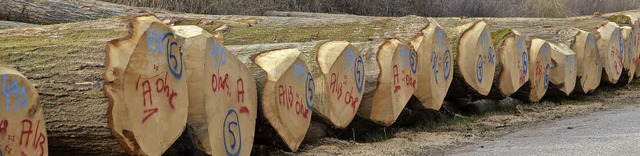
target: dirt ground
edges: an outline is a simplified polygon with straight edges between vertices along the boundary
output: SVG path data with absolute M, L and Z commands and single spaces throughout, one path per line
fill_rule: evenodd
M 420 122 L 435 122 L 435 126 L 393 126 L 385 129 L 385 133 L 379 135 L 389 135 L 380 141 L 355 141 L 343 138 L 339 139 L 331 137 L 322 139 L 312 144 L 303 144 L 299 153 L 294 153 L 279 151 L 272 151 L 268 154 L 277 155 L 439 155 L 450 154 L 454 149 L 484 141 L 491 140 L 509 133 L 547 123 L 564 118 L 581 116 L 592 112 L 616 109 L 633 104 L 640 96 L 640 80 L 635 80 L 630 84 L 622 87 L 602 84 L 596 92 L 590 95 L 573 95 L 569 97 L 547 97 L 541 103 L 518 104 L 514 107 L 499 109 L 479 115 L 465 116 L 456 115 L 452 118 L 438 121 L 430 120 Z M 424 123 L 419 123 L 416 125 L 424 125 Z M 368 137 L 373 136 L 368 133 Z

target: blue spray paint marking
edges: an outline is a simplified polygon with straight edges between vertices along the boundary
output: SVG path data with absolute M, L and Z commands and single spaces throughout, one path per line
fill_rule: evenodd
M 523 75 L 526 75 L 528 71 L 528 55 L 526 49 L 523 52 L 521 57 L 522 61 L 521 60 L 523 71 Z M 522 38 L 518 38 L 516 42 L 516 46 L 518 50 L 522 49 L 523 45 L 523 40 Z
M 12 80 L 11 84 L 7 85 L 7 75 L 3 75 L 3 77 L 2 92 L 5 97 L 6 101 L 5 105 L 6 111 L 9 111 L 10 107 L 10 99 L 12 93 L 17 99 L 15 105 L 14 112 L 18 112 L 17 111 L 21 105 L 23 109 L 27 107 L 28 99 L 28 95 L 24 86 L 20 86 L 16 80 Z
M 523 75 L 526 75 L 528 72 L 528 55 L 526 51 L 524 51 L 521 57 L 522 61 L 523 68 L 522 72 L 523 70 Z
M 439 72 L 437 68 L 436 69 L 437 65 L 437 54 L 434 50 L 434 52 L 432 52 L 432 69 L 435 79 L 436 84 L 438 84 L 438 76 L 437 76 Z
M 306 78 L 307 71 L 305 66 L 301 64 L 295 64 L 294 67 L 294 75 L 296 79 L 296 84 L 303 84 L 305 82 Z
M 230 109 L 227 114 L 224 121 L 223 130 L 223 139 L 225 147 L 226 154 L 229 156 L 238 156 L 241 150 L 242 144 L 242 136 L 239 122 L 239 118 L 238 114 L 234 109 Z M 232 137 L 228 139 L 233 139 L 233 143 L 229 144 L 227 144 L 227 131 L 230 136 Z M 237 135 L 232 128 L 233 127 L 237 128 Z M 230 120 L 229 118 L 230 116 L 234 117 Z
M 400 59 L 403 60 L 407 57 L 409 52 L 405 48 L 401 47 L 399 47 L 400 49 Z M 403 61 L 402 62 L 402 66 L 403 68 L 407 68 L 409 66 L 409 62 Z
M 355 80 L 356 87 L 358 91 L 358 93 L 362 93 L 362 91 L 364 83 L 364 76 L 365 78 L 364 71 L 364 64 L 362 56 L 358 56 L 357 60 L 355 62 L 354 76 Z
M 219 44 L 215 44 L 215 47 L 214 44 L 214 39 L 210 40 L 210 45 L 209 52 L 210 54 L 213 58 L 213 66 L 214 68 L 219 67 L 221 67 L 225 65 L 227 60 L 227 54 L 225 49 Z
M 411 52 L 410 54 L 409 61 L 409 65 L 412 73 L 414 76 L 417 72 L 417 57 L 415 52 Z
M 346 56 L 344 57 L 345 61 L 345 72 L 349 70 L 353 65 L 352 63 L 354 62 L 355 58 L 355 53 L 350 49 L 349 48 L 346 52 Z
M 146 32 L 146 37 L 145 37 L 147 45 L 149 49 L 148 55 L 152 55 L 156 53 L 161 53 L 164 51 L 163 40 L 161 40 L 165 34 L 161 32 L 159 33 L 154 30 L 147 29 Z
M 446 50 L 444 56 L 444 66 L 443 69 L 445 82 L 446 80 L 447 82 L 450 76 L 451 67 L 450 66 L 451 58 L 451 54 L 449 50 Z
M 624 43 L 622 38 L 620 29 L 616 29 L 616 36 L 618 40 L 619 46 L 619 55 L 620 57 L 624 56 Z
M 177 58 L 173 53 L 173 48 L 174 46 L 178 46 L 177 42 L 175 41 L 174 34 L 172 33 L 168 33 L 163 37 L 162 41 L 167 40 L 167 46 L 167 63 L 171 73 L 177 79 L 181 79 L 181 78 L 183 71 L 183 53 L 179 51 L 179 57 L 181 58 Z M 171 64 L 172 60 L 176 63 L 172 66 Z M 173 41 L 170 40 L 173 38 Z
M 574 63 L 574 59 L 573 56 L 568 56 L 568 62 L 567 60 L 568 64 L 569 72 L 572 73 L 573 71 L 574 65 L 573 61 Z
M 437 31 L 436 37 L 436 41 L 440 50 L 443 51 L 445 50 L 445 46 L 444 41 L 445 35 L 443 31 L 438 27 L 436 31 Z
M 311 102 L 313 101 L 313 97 L 315 89 L 315 83 L 313 78 L 311 74 L 312 73 L 308 73 L 307 75 L 306 88 L 305 95 L 306 105 L 309 111 L 312 111 L 313 109 L 313 105 Z
M 547 90 L 549 86 L 549 78 L 550 66 L 551 65 L 547 64 L 545 69 L 544 82 L 544 89 Z
M 495 54 L 493 52 L 493 47 L 489 44 L 493 44 L 489 42 L 489 34 L 487 33 L 483 33 L 483 36 L 481 40 L 482 47 L 483 51 L 488 53 L 488 63 L 491 64 L 495 64 L 494 57 L 495 59 Z
M 477 64 L 476 75 L 478 83 L 480 83 L 481 84 L 483 80 L 483 60 L 482 55 L 479 55 L 479 56 L 476 63 Z

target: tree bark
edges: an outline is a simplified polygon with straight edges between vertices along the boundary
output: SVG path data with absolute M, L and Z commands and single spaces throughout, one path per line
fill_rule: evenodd
M 108 18 L 116 16 L 124 16 L 133 15 L 141 13 L 164 12 L 160 10 L 148 8 L 126 6 L 99 1 L 87 0 L 46 0 L 42 1 L 20 0 L 5 0 L 0 2 L 0 20 L 14 21 L 21 22 L 39 24 L 54 24 L 74 22 L 88 20 L 93 20 L 103 18 Z

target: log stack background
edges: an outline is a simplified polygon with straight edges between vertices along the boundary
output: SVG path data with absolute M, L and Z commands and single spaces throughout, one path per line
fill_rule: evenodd
M 457 88 L 463 96 L 449 96 L 450 100 L 472 97 L 476 99 L 486 98 L 495 80 L 494 73 L 503 70 L 499 68 L 495 70 L 492 65 L 501 63 L 495 51 L 500 41 L 491 41 L 495 36 L 487 35 L 506 27 L 521 33 L 526 42 L 529 59 L 526 69 L 530 72 L 528 80 L 515 94 L 526 101 L 539 101 L 546 92 L 550 74 L 552 68 L 561 69 L 562 59 L 552 60 L 552 43 L 562 44 L 561 49 L 575 51 L 577 64 L 576 83 L 582 83 L 575 93 L 588 93 L 592 91 L 585 84 L 593 85 L 596 81 L 585 83 L 581 81 L 595 76 L 616 84 L 623 70 L 623 59 L 628 55 L 632 64 L 637 46 L 631 40 L 625 44 L 618 24 L 608 22 L 624 23 L 606 18 L 611 15 L 549 19 L 539 18 L 429 18 L 413 16 L 400 17 L 324 16 L 313 14 L 309 17 L 239 16 L 212 16 L 157 11 L 158 20 L 151 19 L 145 24 L 133 24 L 135 17 L 111 17 L 134 15 L 147 11 L 121 11 L 121 13 L 103 16 L 85 15 L 78 17 L 56 14 L 57 23 L 79 21 L 72 23 L 0 30 L 0 63 L 9 65 L 30 79 L 39 93 L 46 120 L 49 152 L 53 154 L 84 154 L 121 155 L 128 152 L 134 154 L 191 154 L 201 152 L 210 153 L 203 142 L 202 124 L 207 123 L 208 135 L 223 132 L 209 130 L 209 128 L 231 127 L 238 123 L 226 125 L 224 119 L 219 122 L 203 121 L 197 126 L 192 122 L 187 122 L 187 109 L 194 112 L 191 102 L 181 102 L 184 113 L 184 121 L 161 123 L 156 124 L 181 131 L 163 140 L 162 147 L 149 147 L 153 142 L 131 142 L 132 136 L 125 129 L 139 129 L 126 124 L 118 125 L 115 121 L 132 122 L 128 117 L 139 115 L 114 106 L 120 100 L 104 94 L 135 80 L 117 80 L 125 76 L 127 64 L 146 59 L 117 55 L 105 51 L 118 50 L 134 53 L 136 45 L 146 46 L 146 40 L 141 38 L 153 21 L 170 31 L 168 25 L 198 25 L 207 31 L 222 27 L 228 49 L 238 61 L 234 68 L 247 68 L 255 77 L 255 83 L 246 80 L 244 85 L 257 85 L 256 109 L 257 117 L 237 118 L 242 124 L 255 118 L 255 134 L 250 127 L 249 133 L 256 135 L 256 142 L 266 143 L 275 140 L 273 145 L 295 152 L 301 143 L 313 117 L 313 105 L 329 104 L 325 101 L 313 101 L 322 94 L 313 94 L 320 87 L 308 87 L 315 77 L 328 73 L 310 73 L 323 70 L 323 64 L 334 64 L 316 60 L 320 52 L 313 48 L 324 40 L 343 40 L 349 42 L 362 58 L 363 95 L 359 100 L 362 104 L 358 109 L 359 115 L 383 126 L 390 126 L 405 108 L 414 90 L 403 91 L 402 95 L 391 99 L 397 83 L 410 87 L 426 82 L 419 77 L 412 77 L 413 70 L 434 69 L 446 71 L 443 64 L 436 64 L 437 68 L 431 68 L 418 62 L 425 44 L 445 45 L 437 40 L 413 45 L 416 34 L 435 34 L 426 26 L 439 25 L 446 31 L 454 60 L 452 89 Z M 307 92 L 315 96 L 301 96 L 296 98 L 310 100 L 296 110 L 279 104 L 280 84 L 294 88 L 296 93 L 303 94 Z M 14 11 L 8 14 L 0 14 L 0 18 L 9 20 L 18 19 L 22 21 L 44 24 L 48 16 L 38 16 L 38 11 L 30 12 L 29 18 Z M 469 49 L 480 49 L 487 54 L 478 55 L 481 61 L 474 61 L 473 69 L 460 62 L 463 51 L 462 47 Z M 465 78 L 454 80 L 463 73 L 481 75 L 483 82 L 490 84 L 475 90 Z M 31 6 L 42 9 L 55 8 L 67 0 L 57 3 L 2 3 L 3 7 L 10 6 Z M 242 138 L 236 138 L 224 145 L 239 145 L 235 141 L 244 140 L 242 155 L 249 153 L 252 143 Z M 88 12 L 104 7 L 109 8 L 112 4 L 99 5 L 92 3 Z M 292 122 L 293 116 L 307 114 L 307 119 Z M 423 104 L 423 109 L 439 109 L 438 104 Z M 236 137 L 235 129 L 231 129 L 221 137 Z M 638 11 L 617 13 L 635 17 L 640 16 Z M 388 107 L 385 111 L 373 111 L 373 105 Z M 353 62 L 357 65 L 357 60 L 344 61 L 347 54 L 334 62 Z M 187 41 L 178 41 L 177 45 L 187 49 Z M 629 33 L 627 38 L 637 38 L 639 33 Z M 177 92 L 181 95 L 190 93 L 186 88 Z M 594 65 L 584 65 L 589 60 L 597 60 Z M 396 74 L 392 65 L 403 68 Z M 520 78 L 520 72 L 512 72 L 511 75 Z M 438 61 L 445 61 L 446 57 L 434 57 Z M 426 36 L 422 40 L 434 40 L 434 37 Z M 123 116 L 112 116 L 120 110 Z M 355 116 L 349 115 L 343 118 L 349 120 Z M 630 32 L 638 32 L 634 25 Z M 210 147 L 212 151 L 225 149 Z M 73 4 L 65 11 L 74 10 Z M 284 65 L 274 67 L 273 62 Z M 596 47 L 599 55 L 587 55 L 596 52 Z M 605 70 L 592 71 L 593 67 Z M 363 120 L 353 120 L 353 122 L 368 122 Z M 593 41 L 585 32 L 593 35 Z M 496 61 L 491 64 L 491 56 Z M 336 48 L 342 52 L 345 48 Z

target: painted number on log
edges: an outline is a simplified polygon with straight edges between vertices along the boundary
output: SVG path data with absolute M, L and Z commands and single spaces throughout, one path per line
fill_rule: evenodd
M 239 155 L 240 152 L 242 147 L 242 136 L 239 117 L 237 112 L 235 111 L 236 110 L 230 109 L 227 114 L 224 120 L 223 131 L 223 139 L 224 141 L 226 154 L 229 156 L 235 156 Z
M 15 80 L 11 81 L 11 83 L 7 84 L 7 75 L 3 75 L 2 86 L 2 93 L 4 96 L 6 100 L 5 105 L 5 111 L 9 111 L 12 104 L 11 101 L 12 94 L 15 99 L 15 106 L 13 110 L 15 112 L 17 112 L 20 107 L 25 108 L 27 107 L 28 100 L 28 96 L 26 91 L 25 86 L 19 85 L 19 83 Z
M 158 53 L 160 54 L 164 52 L 166 47 L 167 64 L 169 69 L 173 76 L 177 79 L 181 79 L 183 72 L 183 57 L 182 59 L 183 53 L 178 51 L 179 56 L 176 56 L 173 51 L 178 44 L 175 40 L 175 37 L 173 33 L 159 33 L 154 30 L 147 29 L 146 34 L 147 32 L 146 41 L 147 45 L 149 49 L 149 55 L 152 55 Z
M 171 109 L 175 109 L 174 103 L 174 99 L 178 96 L 177 92 L 169 87 L 167 80 L 168 75 L 165 71 L 164 78 L 160 77 L 159 78 L 151 79 L 153 81 L 146 80 L 139 76 L 136 85 L 136 91 L 140 90 L 142 92 L 143 102 L 143 107 L 151 107 L 149 108 L 145 108 L 143 112 L 145 114 L 141 122 L 144 123 L 151 117 L 159 111 L 158 108 L 153 106 L 153 103 L 151 82 L 155 82 L 155 90 L 157 94 L 161 95 L 165 95 L 168 99 L 168 103 Z
M 359 94 L 363 92 L 362 91 L 364 84 L 364 79 L 365 75 L 364 70 L 365 68 L 362 56 L 358 56 L 357 60 L 355 62 L 354 77 L 357 90 Z

